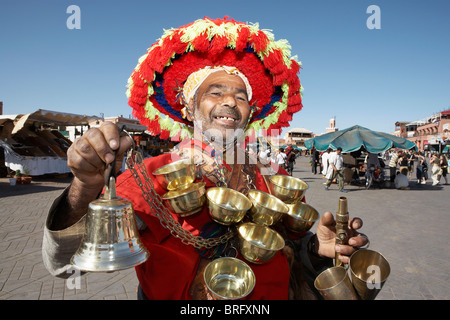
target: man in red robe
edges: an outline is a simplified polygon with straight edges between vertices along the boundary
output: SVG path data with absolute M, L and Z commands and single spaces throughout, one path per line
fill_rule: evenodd
M 182 120 L 172 113 L 173 119 L 192 124 L 195 130 L 191 139 L 184 139 L 174 152 L 145 160 L 145 167 L 149 174 L 156 192 L 161 195 L 168 191 L 155 180 L 152 172 L 164 165 L 185 157 L 196 158 L 200 174 L 196 181 L 205 181 L 206 188 L 225 185 L 246 194 L 252 189 L 270 192 L 267 181 L 268 174 L 287 174 L 284 169 L 264 165 L 251 159 L 239 142 L 244 140 L 243 133 L 257 121 L 262 112 L 270 112 L 251 103 L 255 94 L 260 100 L 269 88 L 258 88 L 258 84 L 248 77 L 244 65 L 240 65 L 243 56 L 234 62 L 240 67 L 223 65 L 225 59 L 227 64 L 235 60 L 225 58 L 229 50 L 213 66 L 211 61 L 192 67 L 194 71 L 183 76 L 183 87 L 178 92 L 182 102 Z M 105 164 L 114 163 L 117 170 L 121 167 L 123 153 L 133 145 L 128 136 L 121 137 L 115 124 L 105 123 L 98 128 L 92 128 L 74 142 L 68 152 L 68 164 L 74 175 L 73 182 L 52 206 L 46 225 L 43 248 L 44 263 L 49 271 L 56 276 L 66 276 L 65 271 L 70 267 L 70 258 L 78 247 L 84 232 L 84 219 L 89 203 L 98 197 L 104 186 L 104 176 Z M 130 200 L 137 215 L 141 240 L 152 256 L 147 261 L 136 267 L 136 272 L 140 286 L 140 299 L 208 299 L 209 295 L 203 281 L 202 272 L 207 263 L 215 257 L 200 251 L 171 234 L 171 230 L 163 227 L 142 195 L 142 191 L 135 181 L 131 172 L 127 171 L 118 177 L 116 187 L 118 196 Z M 280 231 L 288 245 L 266 264 L 250 264 L 257 280 L 255 287 L 247 299 L 266 299 L 315 298 L 304 280 L 308 273 L 312 278 L 322 267 L 329 266 L 338 249 L 342 262 L 347 263 L 350 255 L 359 247 L 367 243 L 367 239 L 359 236 L 355 230 L 363 226 L 360 218 L 350 221 L 351 231 L 349 244 L 335 247 L 334 217 L 327 211 L 318 222 L 317 235 L 309 234 L 293 235 L 284 230 Z M 171 215 L 182 227 L 194 236 L 204 235 L 211 228 L 221 229 L 210 219 L 206 205 L 200 213 L 183 218 L 175 214 Z M 144 89 L 154 95 L 145 102 L 148 112 L 150 100 L 155 107 L 163 105 L 161 97 L 152 98 L 164 92 L 166 97 L 173 93 L 160 89 L 187 67 L 179 61 L 184 58 L 178 58 L 169 68 L 177 68 L 177 62 L 184 68 L 168 70 L 154 77 L 153 91 Z M 289 93 L 285 84 L 285 101 L 279 96 L 283 95 L 279 86 L 273 88 L 272 97 L 280 98 L 278 107 L 273 103 L 268 105 L 280 118 L 282 113 L 276 113 L 282 103 L 288 105 L 295 93 Z M 137 92 L 139 77 L 133 77 L 130 102 L 138 115 L 140 108 L 134 104 L 140 96 Z M 159 116 L 157 127 L 155 122 L 148 122 L 150 130 L 162 132 L 167 129 L 163 119 Z M 201 21 L 212 28 L 228 21 Z M 145 65 L 139 65 L 136 69 L 144 77 Z M 152 112 L 143 116 L 142 122 L 152 118 Z M 150 67 L 152 62 L 149 53 L 147 57 Z M 175 36 L 164 40 L 174 42 Z M 166 107 L 166 112 L 172 112 L 173 108 Z M 197 49 L 202 43 L 196 41 Z M 239 37 L 234 47 L 238 47 Z M 271 81 L 277 82 L 275 75 Z M 217 255 L 226 255 L 226 251 Z

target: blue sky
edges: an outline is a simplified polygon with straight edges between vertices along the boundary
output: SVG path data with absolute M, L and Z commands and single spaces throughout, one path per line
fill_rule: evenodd
M 324 132 L 331 118 L 336 117 L 336 125 L 340 130 L 356 124 L 380 131 L 393 132 L 395 121 L 414 121 L 450 108 L 450 1 L 364 0 L 351 0 L 335 1 L 321 0 L 255 1 L 251 0 L 203 1 L 166 1 L 44 0 L 40 1 L 0 0 L 0 99 L 4 104 L 4 114 L 27 113 L 42 109 L 81 114 L 113 116 L 132 114 L 125 95 L 127 81 L 139 58 L 162 34 L 163 30 L 184 25 L 202 17 L 221 18 L 228 16 L 239 21 L 260 23 L 260 28 L 273 30 L 276 39 L 287 39 L 292 47 L 292 54 L 297 55 L 303 66 L 300 77 L 304 90 L 304 109 L 294 116 L 291 127 L 303 127 L 318 133 Z M 69 5 L 77 5 L 81 10 L 81 30 L 70 30 L 65 23 L 70 15 L 65 11 Z M 365 12 L 370 5 L 377 5 L 380 9 L 381 29 L 368 29 L 366 23 L 371 14 Z

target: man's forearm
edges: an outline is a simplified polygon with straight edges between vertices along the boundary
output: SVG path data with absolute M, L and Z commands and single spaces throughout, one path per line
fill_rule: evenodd
M 68 191 L 64 206 L 64 212 L 60 212 L 54 216 L 51 226 L 49 226 L 51 230 L 62 230 L 69 227 L 81 219 L 86 213 L 88 209 L 89 203 L 97 198 L 103 188 L 93 188 L 91 189 L 84 187 L 75 177 Z

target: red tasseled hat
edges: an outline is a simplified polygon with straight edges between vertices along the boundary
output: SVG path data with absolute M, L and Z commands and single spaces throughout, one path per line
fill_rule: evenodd
M 148 51 L 140 60 L 128 81 L 128 103 L 133 109 L 133 114 L 142 124 L 147 126 L 151 134 L 161 134 L 161 138 L 170 138 L 179 140 L 191 134 L 193 123 L 184 118 L 181 111 L 184 107 L 179 95 L 184 83 L 189 75 L 207 66 L 230 66 L 235 67 L 248 78 L 254 96 L 250 102 L 255 108 L 246 130 L 250 133 L 265 130 L 264 135 L 278 134 L 281 127 L 288 127 L 293 114 L 301 110 L 302 106 L 301 84 L 298 75 L 301 63 L 290 57 L 290 45 L 284 40 L 275 41 L 269 31 L 259 29 L 258 25 L 239 22 L 226 18 L 213 20 L 205 18 L 179 28 L 166 31 L 159 41 L 152 45 Z

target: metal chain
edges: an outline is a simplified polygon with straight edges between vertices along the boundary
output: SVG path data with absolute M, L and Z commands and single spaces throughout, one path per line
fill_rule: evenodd
M 204 238 L 199 236 L 195 236 L 190 232 L 182 227 L 173 217 L 170 212 L 164 204 L 162 198 L 155 192 L 154 185 L 143 162 L 142 155 L 134 150 L 131 150 L 131 154 L 128 156 L 126 161 L 138 186 L 140 187 L 145 200 L 150 206 L 154 215 L 159 219 L 163 227 L 168 229 L 172 235 L 180 239 L 182 243 L 193 246 L 197 249 L 201 249 L 205 248 L 209 249 L 229 241 L 235 235 L 231 227 L 226 234 L 215 238 Z

